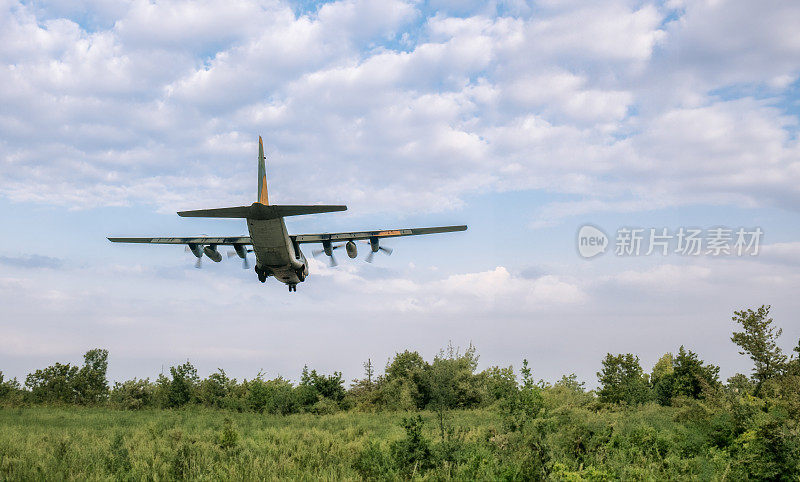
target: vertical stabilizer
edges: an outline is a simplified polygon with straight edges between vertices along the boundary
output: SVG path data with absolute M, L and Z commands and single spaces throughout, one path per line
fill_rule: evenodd
M 259 151 L 258 194 L 258 202 L 264 205 L 269 205 L 268 196 L 267 183 L 263 142 L 261 136 L 259 136 Z

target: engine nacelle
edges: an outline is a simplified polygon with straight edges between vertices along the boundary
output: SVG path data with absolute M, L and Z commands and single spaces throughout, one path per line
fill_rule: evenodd
M 189 244 L 188 246 L 190 250 L 198 259 L 203 257 L 203 248 L 201 245 L 195 244 Z
M 236 255 L 242 259 L 246 259 L 247 253 L 247 249 L 245 245 L 239 244 L 235 244 L 233 245 Z
M 204 246 L 203 251 L 209 258 L 215 262 L 221 262 L 222 258 L 221 254 L 216 250 L 216 245 Z
M 347 254 L 351 259 L 353 259 L 357 257 L 357 248 L 356 244 L 352 241 L 348 241 L 345 246 Z

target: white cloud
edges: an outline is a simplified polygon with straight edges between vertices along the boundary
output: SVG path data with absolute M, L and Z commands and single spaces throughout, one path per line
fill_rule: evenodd
M 582 197 L 575 207 L 567 200 L 546 208 L 552 223 L 563 213 L 623 209 L 630 210 L 695 202 L 796 206 L 799 168 L 795 118 L 779 113 L 775 98 L 753 100 L 759 87 L 775 97 L 790 87 L 797 75 L 798 38 L 792 29 L 799 10 L 790 2 L 754 15 L 748 2 L 701 2 L 663 6 L 617 1 L 605 4 L 543 3 L 535 14 L 509 4 L 495 6 L 518 15 L 497 16 L 493 7 L 451 17 L 449 7 L 426 19 L 417 4 L 395 0 L 332 2 L 307 15 L 297 15 L 289 3 L 240 0 L 233 3 L 137 2 L 101 11 L 104 27 L 89 31 L 57 13 L 78 14 L 62 5 L 42 10 L 15 3 L 6 3 L 0 35 L 1 129 L 0 194 L 8 198 L 81 207 L 156 203 L 164 211 L 206 200 L 226 204 L 249 199 L 249 174 L 258 133 L 267 139 L 276 195 L 301 171 L 306 181 L 290 193 L 300 201 L 308 196 L 347 201 L 356 212 L 444 210 L 462 206 L 464 196 L 477 192 L 536 189 Z M 743 82 L 755 86 L 731 98 L 718 96 L 720 89 L 738 89 Z

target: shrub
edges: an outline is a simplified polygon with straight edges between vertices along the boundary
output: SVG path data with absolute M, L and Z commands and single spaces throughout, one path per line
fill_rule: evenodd
M 172 379 L 169 383 L 166 398 L 166 406 L 170 408 L 180 407 L 192 401 L 193 401 L 198 380 L 196 368 L 187 360 L 184 364 L 170 368 L 170 372 Z
M 148 379 L 133 379 L 121 383 L 117 382 L 111 391 L 109 400 L 114 405 L 119 408 L 130 410 L 135 410 L 147 407 L 153 405 L 153 394 L 154 388 Z
M 248 388 L 247 400 L 250 409 L 259 412 L 263 412 L 275 414 L 287 414 L 296 412 L 299 404 L 297 399 L 293 391 L 291 383 L 281 377 L 271 380 L 263 380 L 261 373 L 256 378 L 247 384 Z
M 402 425 L 406 432 L 406 438 L 391 443 L 391 450 L 392 456 L 396 464 L 406 476 L 412 476 L 425 471 L 433 466 L 433 462 L 431 454 L 430 443 L 422 434 L 423 422 L 422 417 L 418 415 L 414 417 L 403 418 Z
M 2 371 L 0 371 L 0 402 L 17 402 L 21 397 L 20 385 L 16 378 L 5 380 Z
M 236 381 L 228 378 L 223 369 L 219 368 L 217 372 L 211 374 L 199 383 L 197 393 L 197 397 L 199 402 L 206 406 L 217 408 L 225 408 L 228 404 L 227 400 L 232 390 L 232 387 L 236 385 Z
M 340 372 L 335 372 L 331 375 L 327 376 L 319 374 L 314 370 L 308 371 L 308 367 L 305 365 L 301 377 L 300 386 L 308 387 L 312 387 L 318 395 L 339 402 L 345 397 L 344 381 Z
M 79 369 L 78 367 L 56 362 L 54 365 L 41 369 L 37 370 L 26 377 L 25 385 L 29 390 L 29 396 L 33 402 L 41 403 L 48 402 L 75 403 L 76 397 L 74 382 Z
M 230 450 L 235 448 L 238 444 L 239 434 L 234 428 L 231 418 L 225 417 L 224 421 L 217 440 L 219 446 L 224 450 Z
M 639 363 L 639 358 L 629 353 L 625 354 L 613 355 L 609 353 L 602 362 L 603 368 L 597 374 L 601 387 L 598 391 L 598 395 L 601 401 L 607 403 L 624 403 L 630 405 L 643 403 L 649 399 L 648 383 Z
M 365 479 L 372 480 L 388 480 L 395 479 L 397 476 L 392 458 L 382 449 L 380 443 L 373 441 L 368 441 L 366 445 L 358 454 L 353 464 L 354 469 Z

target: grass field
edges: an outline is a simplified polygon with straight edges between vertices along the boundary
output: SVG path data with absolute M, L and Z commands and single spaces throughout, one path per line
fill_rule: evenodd
M 187 479 L 360 479 L 360 473 L 354 468 L 357 458 L 369 441 L 377 440 L 386 445 L 405 436 L 401 421 L 410 414 L 396 413 L 367 414 L 347 412 L 329 415 L 300 414 L 285 416 L 229 412 L 198 408 L 173 411 L 164 410 L 120 411 L 101 408 L 62 407 L 0 408 L 0 479 L 19 480 L 44 479 L 154 479 L 158 480 Z M 490 411 L 463 411 L 452 413 L 452 424 L 466 429 L 465 441 L 477 443 L 479 438 L 499 424 L 498 416 Z M 432 413 L 427 413 L 425 435 L 433 439 L 436 431 Z
M 435 412 L 299 414 L 285 416 L 223 411 L 194 406 L 176 410 L 123 411 L 107 408 L 55 407 L 40 406 L 0 408 L 0 480 L 263 480 L 267 479 L 332 480 L 534 480 L 539 479 L 562 480 L 797 480 L 797 470 L 791 470 L 796 450 L 786 426 L 768 422 L 737 437 L 724 428 L 736 418 L 693 402 L 681 407 L 661 407 L 653 403 L 633 409 L 591 410 L 571 408 L 551 410 L 546 416 L 535 419 L 526 431 L 505 432 L 501 415 L 494 409 L 451 411 L 446 416 L 446 433 L 444 438 Z M 402 423 L 421 414 L 423 424 Z

